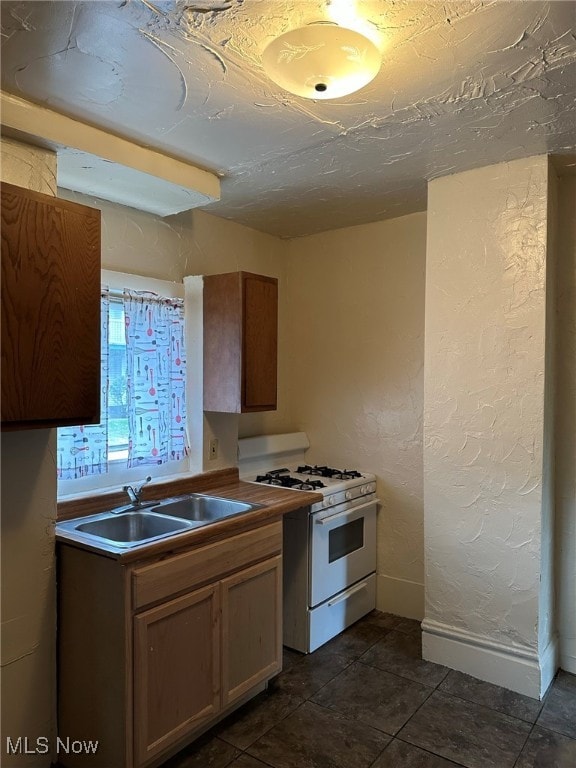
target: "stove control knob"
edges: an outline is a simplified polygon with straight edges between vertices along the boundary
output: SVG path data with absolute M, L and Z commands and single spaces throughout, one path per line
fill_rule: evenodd
M 323 506 L 326 507 L 333 506 L 335 502 L 334 496 L 332 495 L 327 497 L 326 497 L 323 502 Z
M 348 501 L 349 500 L 352 498 L 352 492 L 348 490 L 348 491 L 345 492 L 345 497 Z

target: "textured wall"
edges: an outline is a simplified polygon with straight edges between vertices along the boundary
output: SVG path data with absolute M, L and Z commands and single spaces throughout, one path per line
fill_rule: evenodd
M 408 616 L 422 617 L 423 597 L 422 410 L 423 406 L 424 294 L 426 214 L 415 214 L 389 221 L 359 226 L 289 241 L 288 294 L 290 313 L 290 387 L 297 427 L 310 434 L 310 460 L 363 469 L 376 474 L 382 506 L 378 524 L 378 606 L 384 610 L 393 610 Z
M 557 382 L 556 457 L 556 508 L 557 620 L 560 637 L 560 665 L 576 675 L 576 176 L 562 177 L 559 184 L 559 212 L 557 287 L 557 338 L 556 361 Z
M 539 157 L 511 162 L 436 180 L 429 185 L 426 309 L 424 463 L 426 582 L 426 617 L 498 641 L 537 649 L 538 643 L 539 596 L 541 565 L 543 478 L 545 316 L 547 221 L 547 158 Z
M 50 765 L 51 756 L 20 755 L 7 758 L 5 754 L 6 737 L 28 736 L 33 742 L 38 737 L 46 737 L 54 744 L 56 723 L 55 710 L 55 663 L 56 612 L 55 589 L 54 523 L 56 515 L 56 493 L 55 430 L 35 430 L 2 434 L 1 439 L 1 582 L 2 586 L 1 689 L 2 693 L 0 763 L 10 768 Z M 53 153 L 3 139 L 1 146 L 1 180 L 48 194 L 54 194 L 56 187 L 56 157 Z

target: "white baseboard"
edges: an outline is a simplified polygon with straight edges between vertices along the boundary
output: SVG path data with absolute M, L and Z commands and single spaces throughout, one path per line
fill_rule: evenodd
M 557 668 L 558 652 L 557 639 L 553 638 L 545 650 L 539 656 L 536 650 L 521 645 L 493 640 L 459 628 L 431 620 L 425 619 L 422 624 L 423 634 L 423 659 L 438 663 L 480 679 L 537 699 L 541 699 L 553 678 Z
M 424 585 L 406 580 L 397 579 L 381 574 L 377 574 L 376 606 L 378 610 L 421 621 L 424 616 Z
M 541 674 L 540 687 L 540 698 L 543 697 L 554 678 L 559 666 L 559 649 L 557 636 L 555 634 L 551 639 L 546 649 L 540 655 L 540 670 Z
M 576 673 L 576 638 L 569 639 L 561 638 L 560 643 L 560 653 L 559 664 L 560 668 L 575 675 Z

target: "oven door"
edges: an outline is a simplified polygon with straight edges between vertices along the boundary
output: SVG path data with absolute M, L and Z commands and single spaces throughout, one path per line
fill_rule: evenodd
M 335 506 L 310 516 L 311 533 L 310 564 L 310 606 L 314 607 L 373 572 L 376 566 L 376 519 L 378 499 L 372 497 L 370 501 L 351 506 L 347 503 Z

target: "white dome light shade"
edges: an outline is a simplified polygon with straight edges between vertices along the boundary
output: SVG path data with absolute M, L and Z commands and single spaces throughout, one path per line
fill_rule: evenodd
M 289 31 L 271 42 L 263 52 L 262 61 L 267 75 L 282 88 L 296 95 L 312 99 L 333 99 L 342 97 L 358 90 L 373 80 L 381 66 L 381 54 L 372 41 L 356 31 L 331 24 L 318 23 Z

